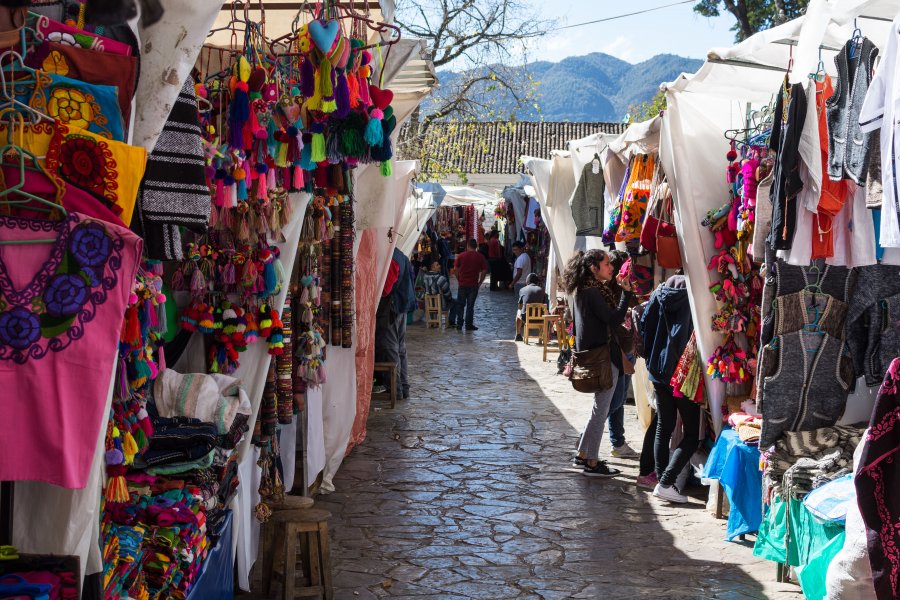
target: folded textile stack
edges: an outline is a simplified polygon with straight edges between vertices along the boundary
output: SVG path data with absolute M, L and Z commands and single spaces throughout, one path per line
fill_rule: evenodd
M 785 432 L 776 444 L 775 451 L 768 455 L 767 464 L 765 471 L 765 486 L 769 494 L 779 494 L 786 499 L 792 497 L 801 498 L 814 489 L 822 485 L 852 472 L 853 454 L 862 437 L 864 427 L 852 426 L 834 426 L 809 431 Z

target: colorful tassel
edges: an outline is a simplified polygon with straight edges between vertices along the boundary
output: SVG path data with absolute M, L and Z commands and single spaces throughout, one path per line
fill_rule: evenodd
M 336 116 L 341 119 L 345 118 L 349 115 L 351 108 L 350 92 L 347 77 L 341 69 L 338 73 L 336 89 L 335 87 Z

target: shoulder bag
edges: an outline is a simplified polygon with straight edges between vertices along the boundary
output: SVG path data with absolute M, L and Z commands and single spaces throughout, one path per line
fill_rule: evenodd
M 674 223 L 674 212 L 672 196 L 669 192 L 662 202 L 664 207 L 660 216 L 660 223 L 656 233 L 656 246 L 657 262 L 659 266 L 665 269 L 678 269 L 682 267 L 682 260 L 680 252 L 680 247 Z
M 612 378 L 610 350 L 610 346 L 606 344 L 589 350 L 572 351 L 572 368 L 569 377 L 574 389 L 579 392 L 590 393 L 605 391 L 612 387 Z

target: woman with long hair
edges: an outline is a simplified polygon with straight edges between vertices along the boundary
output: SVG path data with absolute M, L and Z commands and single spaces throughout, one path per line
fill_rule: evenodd
M 585 252 L 579 252 L 568 262 L 563 277 L 563 285 L 567 294 L 573 298 L 573 315 L 575 331 L 575 351 L 582 351 L 594 349 L 609 343 L 612 375 L 612 385 L 609 389 L 595 393 L 592 411 L 582 433 L 573 466 L 583 468 L 584 476 L 599 477 L 612 477 L 620 472 L 608 466 L 605 461 L 599 460 L 599 451 L 610 406 L 622 368 L 622 352 L 615 338 L 610 332 L 623 323 L 632 297 L 630 282 L 620 276 L 617 281 L 622 290 L 618 304 L 615 308 L 608 304 L 599 285 L 614 278 L 613 267 L 605 251 L 594 249 Z

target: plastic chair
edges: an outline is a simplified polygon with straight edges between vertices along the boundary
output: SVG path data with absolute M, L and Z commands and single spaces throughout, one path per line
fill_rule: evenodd
M 542 303 L 531 303 L 526 305 L 525 309 L 524 338 L 524 343 L 528 345 L 531 330 L 538 329 L 538 339 L 543 339 L 545 328 L 545 322 L 543 318 L 546 313 L 547 309 L 546 305 Z

